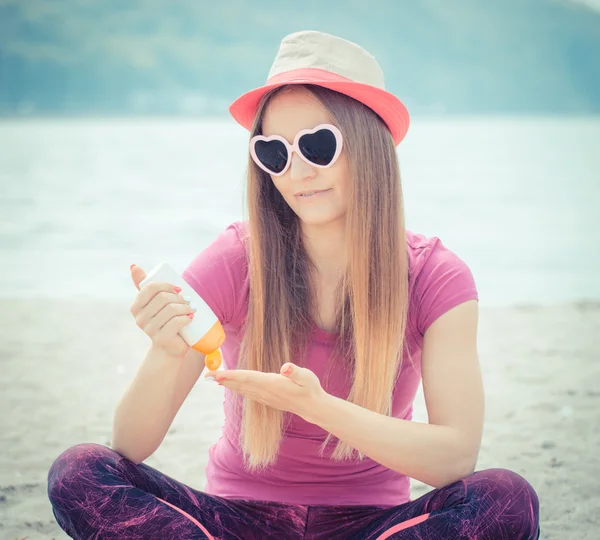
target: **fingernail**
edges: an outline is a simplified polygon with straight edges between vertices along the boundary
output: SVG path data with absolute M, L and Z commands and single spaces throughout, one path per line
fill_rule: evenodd
M 195 318 L 194 317 L 194 313 L 190 313 L 192 314 L 187 314 L 187 316 L 191 319 Z
M 135 265 L 136 267 L 135 263 L 130 265 L 130 271 Z
M 174 290 L 177 294 L 178 293 L 182 291 L 182 288 L 177 286 L 174 286 Z
M 195 311 L 197 310 L 197 307 L 194 305 L 196 304 L 190 303 L 190 308 Z
M 188 295 L 184 296 L 183 297 L 184 301 L 190 303 L 192 299 L 191 296 L 186 296 Z
M 211 376 L 208 376 L 203 379 L 207 381 L 213 381 L 214 383 L 215 379 L 215 378 Z

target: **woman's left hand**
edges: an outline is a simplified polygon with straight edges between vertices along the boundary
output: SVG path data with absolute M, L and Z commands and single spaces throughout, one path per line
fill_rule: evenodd
M 293 413 L 308 421 L 321 400 L 326 395 L 317 376 L 311 371 L 291 363 L 285 363 L 279 373 L 268 373 L 252 370 L 229 370 L 210 373 L 206 376 L 214 376 L 219 384 L 241 395 L 279 410 Z

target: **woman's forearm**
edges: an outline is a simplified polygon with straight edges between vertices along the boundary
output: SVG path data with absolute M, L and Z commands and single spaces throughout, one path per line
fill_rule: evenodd
M 326 393 L 310 418 L 305 419 L 324 429 L 373 460 L 388 468 L 437 488 L 442 487 L 472 473 L 477 459 L 477 455 L 469 455 L 469 451 L 461 441 L 461 433 L 452 427 L 421 423 L 385 416 Z
M 112 448 L 134 462 L 141 462 L 154 452 L 162 442 L 177 412 L 179 403 L 178 394 L 182 393 L 181 376 L 186 358 L 173 356 L 159 348 L 151 347 L 132 381 L 116 407 L 113 424 Z M 197 370 L 199 376 L 201 366 Z M 193 379 L 189 384 L 193 384 Z

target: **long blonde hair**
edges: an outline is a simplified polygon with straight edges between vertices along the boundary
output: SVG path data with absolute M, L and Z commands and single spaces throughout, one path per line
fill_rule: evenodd
M 302 85 L 319 99 L 343 134 L 351 179 L 350 199 L 346 217 L 346 230 L 348 265 L 337 288 L 336 331 L 339 335 L 332 357 L 337 355 L 347 368 L 352 384 L 347 400 L 376 412 L 390 415 L 393 392 L 405 347 L 404 339 L 408 309 L 408 263 L 401 182 L 398 161 L 392 137 L 382 120 L 372 110 L 350 97 L 318 86 Z M 247 209 L 249 213 L 248 261 L 250 276 L 249 307 L 240 348 L 240 367 L 266 372 L 279 372 L 282 365 L 305 352 L 316 309 L 314 283 L 315 269 L 303 246 L 298 218 L 277 190 L 269 175 L 260 169 L 249 156 L 247 180 Z M 265 467 L 275 462 L 286 423 L 285 413 L 243 397 L 239 403 L 242 415 L 241 444 L 246 466 L 252 470 Z M 287 87 L 281 87 L 263 96 L 249 137 L 261 133 L 264 110 L 272 97 Z M 355 450 L 339 439 L 331 458 L 338 460 L 351 458 Z M 331 438 L 330 433 L 321 447 L 322 452 Z

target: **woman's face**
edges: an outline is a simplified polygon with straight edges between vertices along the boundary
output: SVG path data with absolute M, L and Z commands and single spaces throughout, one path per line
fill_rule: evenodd
M 339 157 L 330 168 L 319 168 L 308 163 L 293 152 L 290 167 L 282 176 L 271 176 L 272 181 L 284 199 L 305 226 L 318 226 L 327 225 L 339 221 L 343 224 L 348 205 L 350 178 L 346 152 L 344 147 Z M 311 129 L 320 124 L 327 123 L 332 124 L 333 120 L 327 111 L 314 95 L 302 87 L 289 89 L 278 94 L 269 102 L 264 114 L 262 136 L 280 135 L 293 145 L 296 134 L 303 129 Z M 309 190 L 330 190 L 314 197 L 303 198 L 295 194 Z

